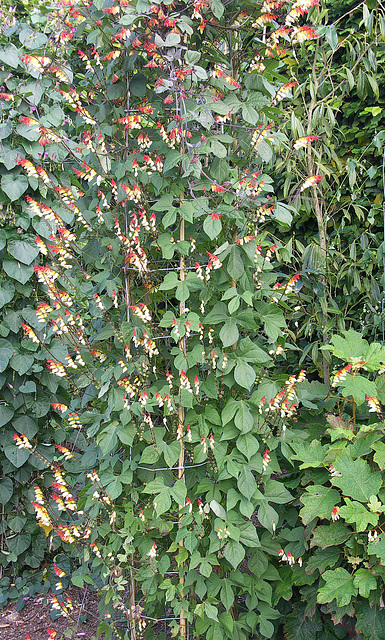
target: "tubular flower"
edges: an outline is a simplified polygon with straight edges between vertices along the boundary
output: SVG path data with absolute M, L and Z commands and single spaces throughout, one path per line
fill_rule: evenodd
M 39 503 L 33 502 L 32 505 L 35 510 L 37 519 L 40 524 L 45 527 L 50 527 L 52 524 L 51 520 L 45 507 L 38 504 Z
M 295 43 L 295 42 L 300 43 L 305 41 L 314 39 L 318 37 L 318 35 L 312 27 L 306 25 L 299 27 L 293 27 L 292 42 Z
M 52 594 L 51 593 L 52 605 L 52 609 L 56 610 L 60 613 L 58 614 L 64 617 L 68 617 L 69 613 L 69 611 L 63 602 L 60 602 L 56 595 Z
M 333 521 L 337 521 L 340 517 L 339 513 L 339 508 L 338 506 L 334 506 L 332 510 L 332 515 L 331 517 Z
M 320 182 L 324 176 L 325 175 L 313 175 L 315 176 L 311 176 L 304 181 L 300 188 L 300 192 L 304 191 L 305 189 L 309 187 L 314 186 Z
M 292 82 L 286 83 L 281 86 L 278 90 L 275 97 L 274 101 L 277 102 L 289 96 L 291 89 L 297 86 L 298 82 L 294 81 Z
M 329 469 L 329 471 L 332 477 L 341 477 L 342 474 L 338 471 L 335 468 L 332 464 L 330 464 Z
M 351 368 L 352 368 L 350 364 L 349 364 L 337 372 L 334 376 L 332 380 L 331 386 L 333 387 L 337 387 L 340 383 L 341 382 L 346 379 L 347 374 L 350 372 Z
M 68 460 L 74 457 L 73 453 L 68 450 L 67 448 L 60 445 L 55 445 L 58 451 L 64 455 L 65 460 Z
M 54 564 L 53 569 L 54 569 L 54 573 L 60 578 L 64 577 L 66 574 L 58 565 Z
M 56 362 L 52 360 L 47 360 L 47 366 L 51 372 L 59 377 L 65 377 L 67 374 L 66 370 L 64 366 L 61 362 Z
M 40 340 L 37 337 L 35 333 L 32 328 L 25 324 L 21 324 L 22 329 L 24 330 L 27 335 L 27 337 L 33 341 L 35 343 L 40 344 Z
M 44 302 L 40 302 L 37 307 L 36 314 L 38 318 L 39 323 L 44 323 L 46 320 L 48 316 L 53 310 L 51 306 Z
M 34 486 L 35 498 L 35 502 L 40 505 L 43 506 L 45 503 L 43 494 L 39 486 Z
M 64 404 L 58 403 L 51 403 L 51 405 L 53 409 L 62 413 L 64 413 L 68 410 L 68 406 Z
M 282 548 L 281 547 L 278 551 L 278 555 L 279 555 L 282 561 L 283 562 L 287 561 L 287 557 Z
M 297 139 L 294 144 L 294 149 L 297 150 L 307 146 L 307 144 L 308 144 L 319 139 L 320 139 L 321 136 L 313 135 L 309 136 L 304 136 Z
M 271 459 L 270 454 L 269 456 L 270 452 L 267 448 L 263 456 L 263 462 L 262 469 L 263 467 L 263 472 L 265 472 Z
M 251 26 L 255 27 L 262 26 L 269 24 L 277 20 L 278 16 L 268 13 L 260 15 Z
M 308 13 L 311 7 L 318 6 L 319 4 L 319 0 L 297 0 L 292 7 L 285 20 L 286 25 L 290 25 L 294 23 L 298 18 Z
M 31 450 L 33 447 L 24 433 L 19 436 L 16 434 L 14 434 L 13 438 L 17 447 L 21 449 L 25 448 Z
M 82 425 L 80 421 L 79 417 L 77 413 L 70 413 L 68 416 L 68 422 L 71 428 L 72 427 L 74 429 L 79 429 Z
M 381 408 L 380 403 L 377 397 L 373 396 L 374 397 L 370 397 L 367 395 L 365 395 L 365 398 L 369 406 L 369 412 L 377 413 L 381 414 Z

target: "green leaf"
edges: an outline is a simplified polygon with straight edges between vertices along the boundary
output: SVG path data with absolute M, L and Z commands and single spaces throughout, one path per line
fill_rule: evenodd
M 362 360 L 364 355 L 368 348 L 368 342 L 363 338 L 361 334 L 351 329 L 347 331 L 343 331 L 344 338 L 338 335 L 334 335 L 332 338 L 332 345 L 328 345 L 326 348 L 330 351 L 337 357 L 346 362 L 353 362 Z
M 7 543 L 9 548 L 11 552 L 19 556 L 30 546 L 31 542 L 31 534 L 27 533 L 22 533 L 14 536 L 9 536 L 7 539 Z
M 220 218 L 213 214 L 212 216 L 208 215 L 204 220 L 203 225 L 203 230 L 211 240 L 214 240 L 220 233 L 222 229 L 222 223 Z
M 15 69 L 19 66 L 19 52 L 17 48 L 12 44 L 10 43 L 0 50 L 0 60 L 7 65 Z
M 326 519 L 331 520 L 332 512 L 333 507 L 337 505 L 340 500 L 340 496 L 339 492 L 331 488 L 320 485 L 315 485 L 306 487 L 307 495 L 302 495 L 300 499 L 304 506 L 300 511 L 300 516 L 304 525 L 306 525 L 316 518 Z
M 310 442 L 303 443 L 299 442 L 294 442 L 290 443 L 296 454 L 292 456 L 292 460 L 298 460 L 303 461 L 299 467 L 300 469 L 311 468 L 309 467 L 316 468 L 322 465 L 326 454 L 327 445 L 322 446 L 319 440 L 313 440 Z
M 353 532 L 340 521 L 336 522 L 332 522 L 330 525 L 324 525 L 316 527 L 313 532 L 313 537 L 310 543 L 310 547 L 318 546 L 322 549 L 341 544 L 347 540 Z
M 369 525 L 376 526 L 378 522 L 379 514 L 368 511 L 362 503 L 356 501 L 352 501 L 348 498 L 345 498 L 346 505 L 342 506 L 339 511 L 339 515 L 348 523 L 356 523 L 356 531 L 365 531 Z
M 253 125 L 257 124 L 259 117 L 257 112 L 251 104 L 245 103 L 242 108 L 242 115 L 245 121 Z
M 357 618 L 356 629 L 357 633 L 361 633 L 366 640 L 383 640 L 385 637 L 385 611 L 381 605 L 375 604 L 368 605 L 370 603 L 363 601 L 356 604 L 356 614 Z
M 3 260 L 3 267 L 8 276 L 16 280 L 22 284 L 24 284 L 30 279 L 34 272 L 34 267 L 25 265 L 17 261 L 13 260 Z
M 39 251 L 34 241 L 24 240 L 13 240 L 9 242 L 7 247 L 9 254 L 13 256 L 17 260 L 27 265 L 29 265 L 36 258 L 39 253 Z
M 345 380 L 338 384 L 342 389 L 342 395 L 345 397 L 353 397 L 358 405 L 364 404 L 366 395 L 370 397 L 377 395 L 377 388 L 375 382 L 369 380 L 363 376 L 347 374 Z
M 2 122 L 0 125 L 0 140 L 4 140 L 5 139 L 11 134 L 12 130 L 12 123 L 9 121 L 5 121 L 7 122 Z
M 27 449 L 18 449 L 12 441 L 4 446 L 4 453 L 8 460 L 17 468 L 21 467 L 26 461 L 30 455 L 30 451 Z
M 222 341 L 224 348 L 233 345 L 237 342 L 239 337 L 239 333 L 237 325 L 235 320 L 229 319 L 223 326 L 220 331 L 219 336 Z
M 255 341 L 252 340 L 248 337 L 241 339 L 239 346 L 240 353 L 242 354 L 243 359 L 250 363 L 256 364 L 270 362 L 272 358 L 268 354 L 267 352 L 258 346 Z
M 187 285 L 186 281 L 181 281 L 178 285 L 175 292 L 175 296 L 179 301 L 184 302 L 188 299 L 190 294 L 188 285 Z
M 163 491 L 156 496 L 154 500 L 154 505 L 157 516 L 161 515 L 169 510 L 171 506 L 171 494 L 170 490 L 167 486 Z
M 217 607 L 205 600 L 204 605 L 205 612 L 207 616 L 207 617 L 213 620 L 218 621 L 218 612 Z
M 329 570 L 323 573 L 322 576 L 326 583 L 318 592 L 317 603 L 324 604 L 330 602 L 335 599 L 338 607 L 344 606 L 349 604 L 352 597 L 356 596 L 358 591 L 354 584 L 354 576 L 344 569 L 340 567 L 333 570 Z
M 165 173 L 177 165 L 180 161 L 182 157 L 182 155 L 179 151 L 175 150 L 170 150 L 167 154 L 164 162 L 163 169 L 163 173 Z
M 287 636 L 287 640 L 315 640 L 318 636 L 318 632 L 322 632 L 323 626 L 317 611 L 311 617 L 307 614 L 305 602 L 301 602 L 294 604 L 293 611 L 286 618 L 284 628 Z
M 269 620 L 262 617 L 260 617 L 259 626 L 260 632 L 264 637 L 271 638 L 274 633 L 275 629 L 273 623 Z
M 329 547 L 323 550 L 317 549 L 315 553 L 310 556 L 306 568 L 306 573 L 310 575 L 317 570 L 322 574 L 328 567 L 333 567 L 341 557 L 341 551 L 339 547 Z
M 25 27 L 20 33 L 19 36 L 20 41 L 23 45 L 29 49 L 38 49 L 44 47 L 48 41 L 48 37 L 44 33 L 30 29 L 29 27 Z
M 7 304 L 13 299 L 15 291 L 15 287 L 14 286 L 11 282 L 7 281 L 3 281 L 1 282 L 0 291 L 0 308 Z
M 292 209 L 282 203 L 276 203 L 273 213 L 272 217 L 285 225 L 290 226 L 293 218 Z
M 21 376 L 23 375 L 30 369 L 34 362 L 34 356 L 30 355 L 15 354 L 10 361 L 10 366 Z
M 4 372 L 13 354 L 13 347 L 9 341 L 4 339 L 0 339 L 0 372 Z
M 236 443 L 237 448 L 248 460 L 259 451 L 259 443 L 257 439 L 252 435 L 250 433 L 246 433 L 239 436 Z
M 279 308 L 267 303 L 259 303 L 257 307 L 258 312 L 264 325 L 265 332 L 272 341 L 277 341 L 278 337 L 280 337 L 282 333 L 281 329 L 286 326 L 286 322 L 282 312 Z
M 159 454 L 156 449 L 154 444 L 147 446 L 143 451 L 140 460 L 141 465 L 144 464 L 152 464 L 156 462 L 159 458 Z
M 8 477 L 0 481 L 0 503 L 4 505 L 9 501 L 13 494 L 13 485 L 12 480 Z
M 245 550 L 243 546 L 238 542 L 234 540 L 228 539 L 224 551 L 224 556 L 232 566 L 236 569 L 243 560 L 245 556 Z
M 385 535 L 381 533 L 381 535 L 377 537 L 374 541 L 368 544 L 368 553 L 371 555 L 375 555 L 381 559 L 381 564 L 385 565 Z
M 272 533 L 273 531 L 273 523 L 278 523 L 279 516 L 276 510 L 266 501 L 259 506 L 258 513 L 258 518 L 262 526 Z
M 251 471 L 244 465 L 241 470 L 237 481 L 237 485 L 239 490 L 243 496 L 250 500 L 254 494 L 257 487 L 256 481 Z
M 10 407 L 4 405 L 0 405 L 0 427 L 4 425 L 9 422 L 12 418 L 14 414 L 14 410 Z
M 262 546 L 258 537 L 256 529 L 252 522 L 247 522 L 241 526 L 240 531 L 240 536 L 239 541 L 245 546 L 254 548 Z
M 231 248 L 227 262 L 226 267 L 228 273 L 230 277 L 237 281 L 241 277 L 244 272 L 244 266 L 239 246 L 235 245 L 231 247 Z
M 237 358 L 237 363 L 234 372 L 234 377 L 236 382 L 241 386 L 249 390 L 251 389 L 254 384 L 256 377 L 256 372 L 247 362 L 240 358 Z
M 242 400 L 236 404 L 237 410 L 234 421 L 237 428 L 243 433 L 247 433 L 253 429 L 254 425 L 254 418 L 250 410 L 246 401 Z
M 15 175 L 11 173 L 7 173 L 1 177 L 1 188 L 12 202 L 19 199 L 27 189 L 29 185 L 27 177 L 22 174 Z
M 359 595 L 363 597 L 368 598 L 371 590 L 377 590 L 377 583 L 376 579 L 373 575 L 371 570 L 363 568 L 359 568 L 354 575 L 354 586 L 359 590 Z
M 142 73 L 136 73 L 130 80 L 130 91 L 134 96 L 139 97 L 144 97 L 146 94 L 146 87 L 147 81 L 145 77 Z
M 221 1 L 219 0 L 210 0 L 210 5 L 213 13 L 216 18 L 219 19 L 221 18 L 224 12 L 224 7 Z
M 199 570 L 202 575 L 207 578 L 209 578 L 212 572 L 212 566 L 208 560 L 207 559 L 203 559 L 202 563 L 200 565 Z
M 371 495 L 377 495 L 382 483 L 381 471 L 371 472 L 369 465 L 365 460 L 359 459 L 353 461 L 348 454 L 343 454 L 336 459 L 334 463 L 334 468 L 342 475 L 331 478 L 332 485 L 339 487 L 344 495 L 365 503 L 369 501 Z
M 291 494 L 286 488 L 283 483 L 276 480 L 269 478 L 264 484 L 264 493 L 265 499 L 272 502 L 276 504 L 286 504 L 294 499 Z
M 210 140 L 210 152 L 217 157 L 221 158 L 225 158 L 227 155 L 227 151 L 225 146 L 220 142 L 214 138 Z
M 171 488 L 171 494 L 172 496 L 178 504 L 184 506 L 186 500 L 187 492 L 186 486 L 182 479 L 178 479 L 173 485 Z
M 155 211 L 159 211 L 161 212 L 170 210 L 170 208 L 174 208 L 173 206 L 173 202 L 174 198 L 172 194 L 163 194 L 159 200 L 155 202 L 156 203 L 151 206 L 151 210 Z
M 221 589 L 220 596 L 221 601 L 227 611 L 231 608 L 234 602 L 234 598 L 235 598 L 233 590 L 230 582 L 228 579 L 223 581 L 223 585 Z
M 116 423 L 114 422 L 104 429 L 98 434 L 97 441 L 104 456 L 108 455 L 116 446 L 118 442 L 116 431 Z
M 38 431 L 38 427 L 36 423 L 30 416 L 26 415 L 20 417 L 13 421 L 12 425 L 17 432 L 21 434 L 24 433 L 28 439 L 32 439 L 36 435 Z
M 190 202 L 184 202 L 180 205 L 179 209 L 179 213 L 181 217 L 185 220 L 190 223 L 193 223 L 194 219 L 194 207 L 192 203 Z
M 211 500 L 210 505 L 211 510 L 215 513 L 216 516 L 225 521 L 227 518 L 226 512 L 224 508 L 215 500 Z
M 180 452 L 180 442 L 176 441 L 162 447 L 162 452 L 166 465 L 171 468 L 172 468 L 178 459 Z
M 269 162 L 272 160 L 273 154 L 272 148 L 266 140 L 262 140 L 258 145 L 258 146 L 255 150 L 256 153 L 261 157 L 264 162 Z M 277 216 L 273 215 L 274 219 Z
M 115 478 L 113 481 L 106 486 L 106 492 L 108 496 L 109 494 L 110 499 L 113 501 L 117 498 L 122 494 L 123 488 L 122 484 L 118 478 Z
M 36 383 L 31 380 L 27 380 L 26 383 L 20 386 L 19 389 L 20 392 L 25 394 L 30 393 L 35 393 L 36 391 Z M 35 413 L 36 416 L 36 410 L 34 413 Z
M 375 452 L 373 459 L 377 464 L 380 468 L 381 470 L 385 470 L 385 443 L 381 442 L 376 442 L 371 445 L 371 447 Z

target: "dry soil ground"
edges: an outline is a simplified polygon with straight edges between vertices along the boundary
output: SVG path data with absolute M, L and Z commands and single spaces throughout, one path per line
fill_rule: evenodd
M 0 640 L 49 640 L 48 628 L 56 632 L 55 640 L 93 640 L 96 636 L 96 631 L 98 624 L 97 595 L 89 591 L 74 588 L 66 591 L 66 595 L 70 595 L 74 607 L 72 619 L 60 617 L 53 623 L 50 616 L 50 604 L 48 596 L 33 596 L 27 601 L 26 605 L 20 612 L 16 612 L 16 604 L 11 604 L 0 611 Z M 86 617 L 86 622 L 80 623 L 84 616 Z

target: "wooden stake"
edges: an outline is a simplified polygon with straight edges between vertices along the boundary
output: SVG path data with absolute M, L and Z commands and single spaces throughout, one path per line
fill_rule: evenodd
M 178 419 L 178 427 L 181 433 L 180 443 L 181 447 L 178 466 L 178 478 L 184 481 L 185 479 L 185 471 L 184 467 L 185 459 L 184 436 L 183 427 L 184 429 L 184 409 L 181 403 L 179 404 Z M 180 615 L 180 634 L 182 638 L 186 638 L 186 622 L 184 609 L 182 608 Z M 183 255 L 181 255 L 180 262 L 180 280 L 185 281 L 185 260 Z M 185 240 L 185 231 L 184 218 L 180 222 L 180 241 Z M 186 340 L 184 336 L 179 342 L 179 349 L 186 355 Z M 185 310 L 185 303 L 180 301 L 179 309 L 180 313 L 180 317 L 183 317 Z M 179 547 L 184 547 L 184 540 L 182 539 L 179 543 Z M 184 581 L 184 577 L 180 577 L 180 584 L 183 585 Z M 183 509 L 185 505 L 179 505 L 179 512 Z M 179 529 L 181 526 L 181 515 L 179 515 Z M 183 191 L 181 197 L 183 200 Z

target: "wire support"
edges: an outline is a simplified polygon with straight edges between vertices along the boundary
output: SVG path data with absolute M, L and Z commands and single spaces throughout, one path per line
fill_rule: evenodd
M 174 471 L 183 470 L 189 468 L 193 468 L 200 467 L 205 465 L 209 462 L 205 460 L 205 462 L 193 465 L 188 465 L 175 467 L 169 468 L 171 467 L 157 468 L 151 468 L 140 466 L 138 466 L 135 468 L 149 471 Z

